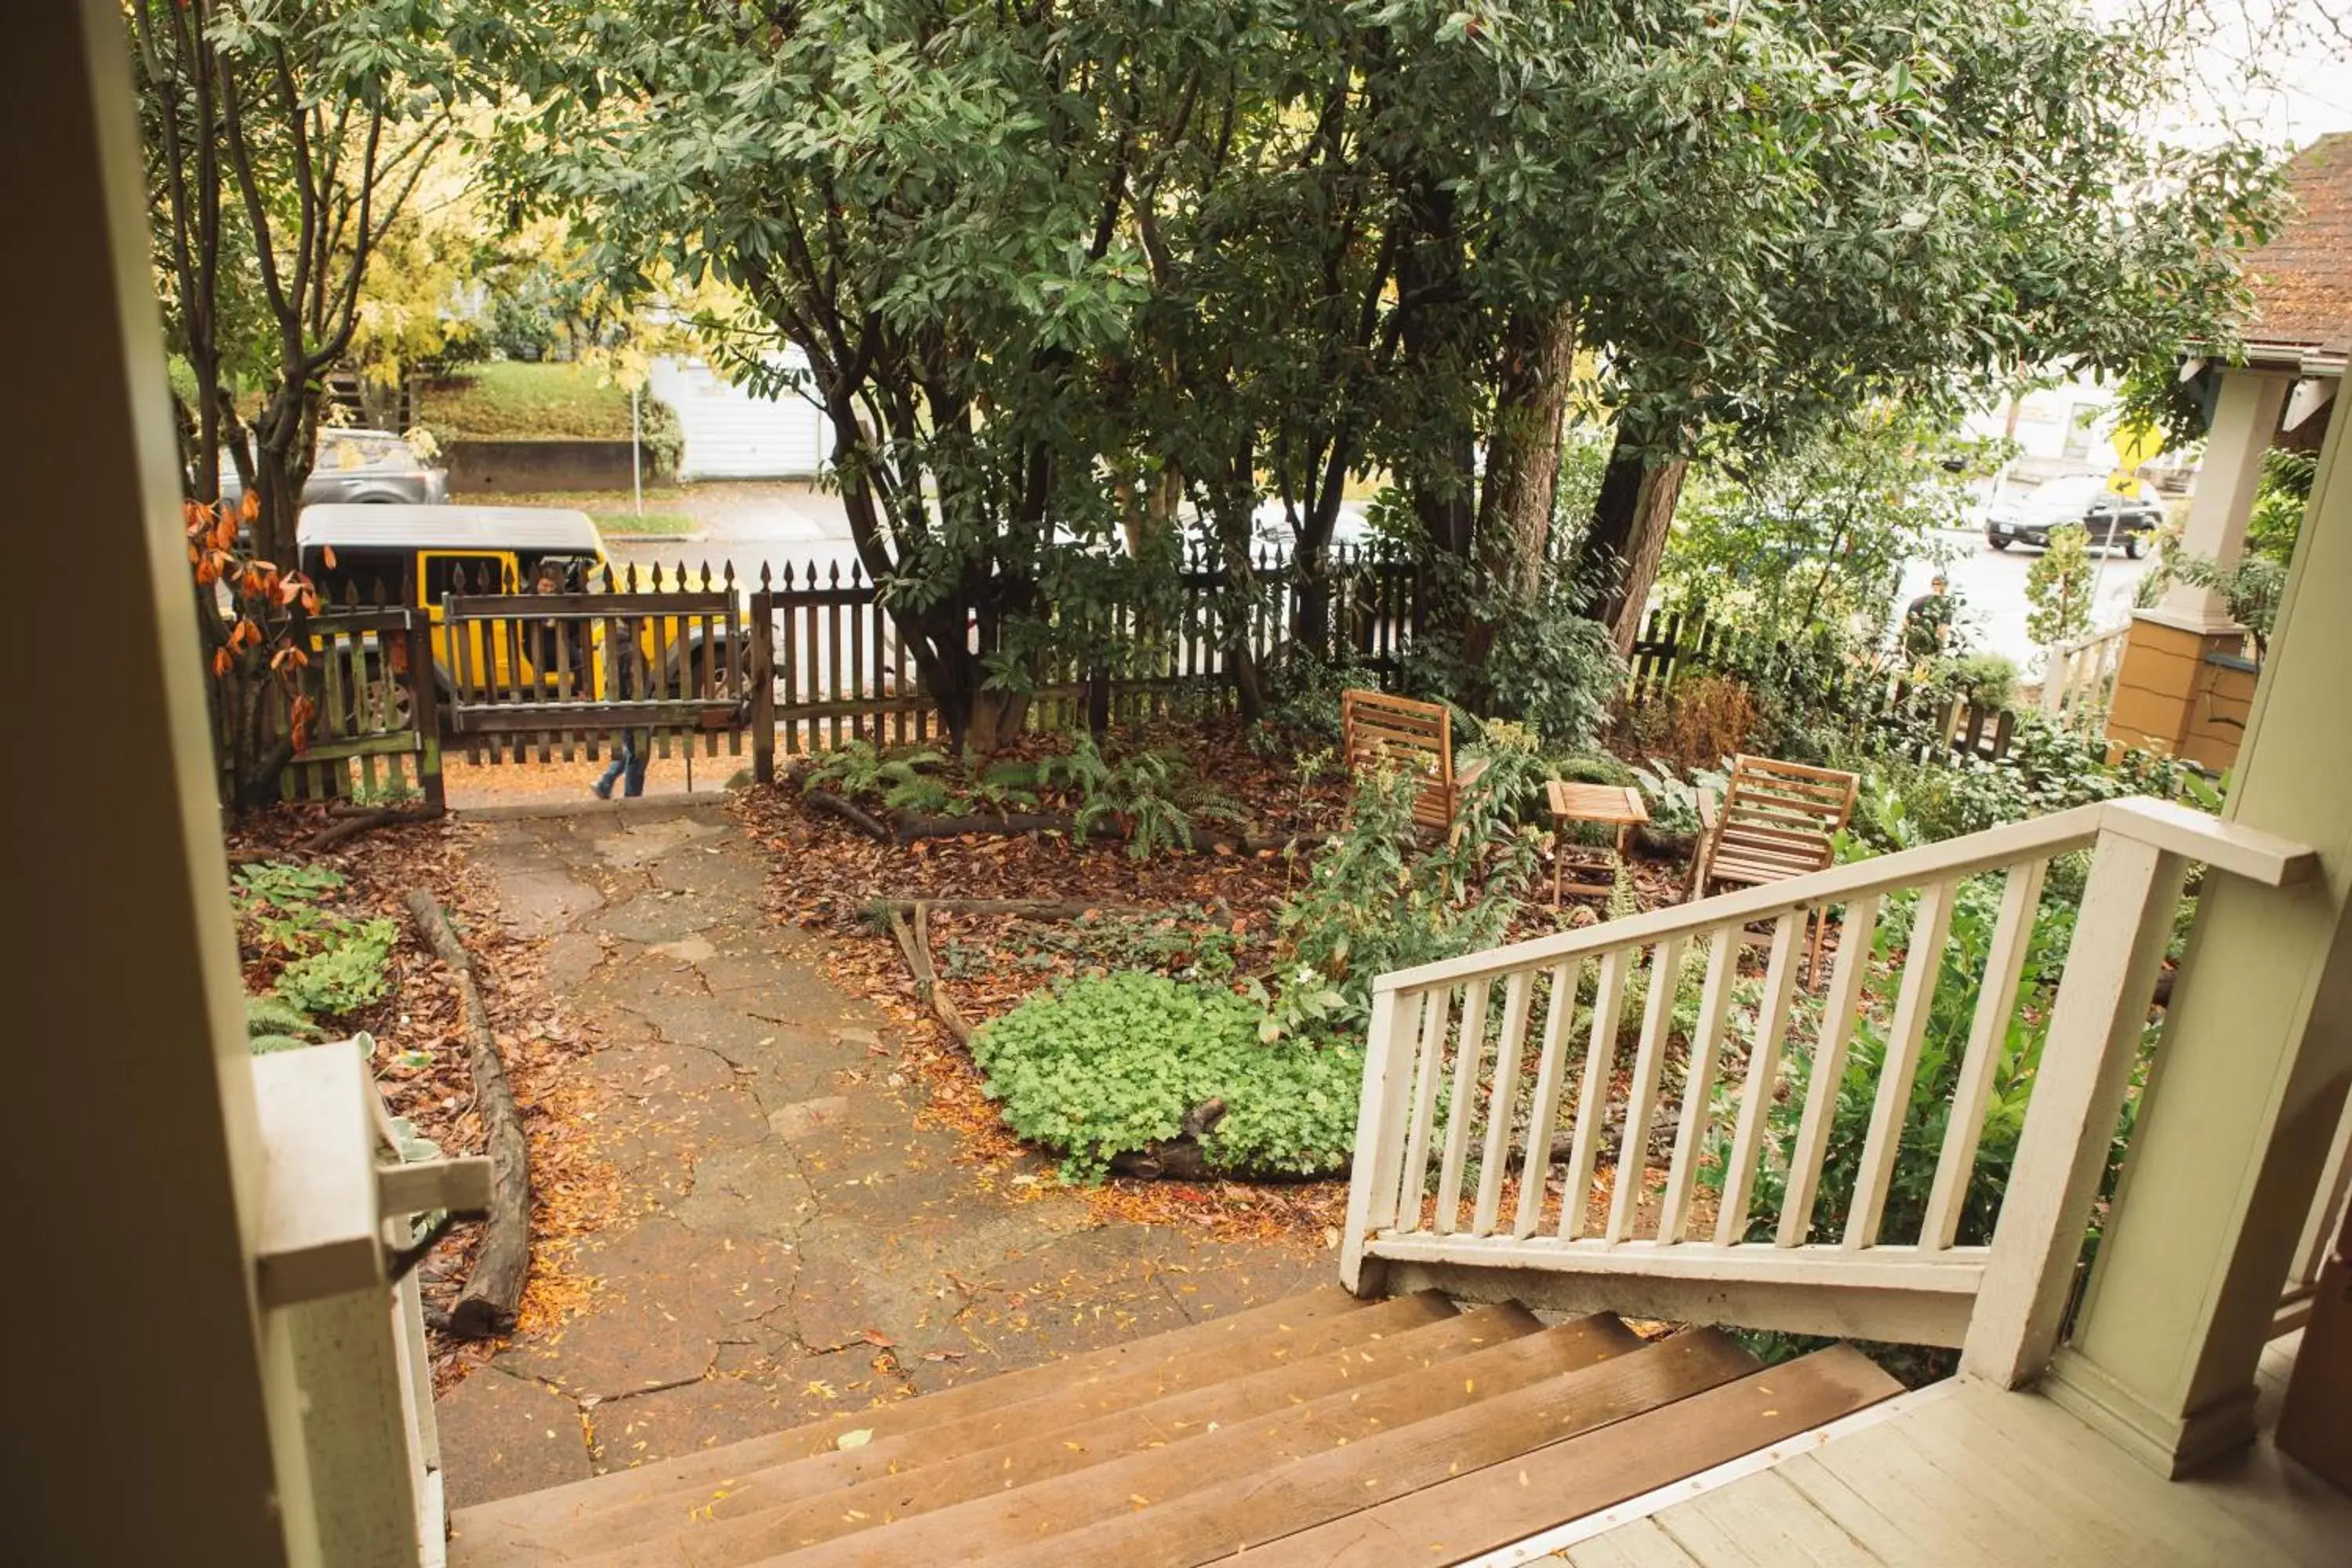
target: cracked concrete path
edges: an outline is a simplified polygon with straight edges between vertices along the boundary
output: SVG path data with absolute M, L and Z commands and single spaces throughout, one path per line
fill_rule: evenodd
M 632 1217 L 584 1244 L 575 1268 L 601 1281 L 586 1310 L 555 1331 L 516 1338 L 437 1404 L 450 1500 L 457 1508 L 713 1446 L 1202 1320 L 1330 1282 L 1332 1255 L 1314 1247 L 1215 1241 L 1175 1227 L 1097 1224 L 1082 1198 L 1029 1182 L 996 1182 L 962 1163 L 954 1132 L 918 1127 L 924 1088 L 895 1071 L 896 1039 L 878 1013 L 823 979 L 823 938 L 778 926 L 766 910 L 767 861 L 721 808 L 698 805 L 666 814 L 588 814 L 488 823 L 471 852 L 515 934 L 544 942 L 551 984 L 598 1024 L 603 1045 L 584 1067 L 599 1088 L 596 1141 L 632 1185 Z

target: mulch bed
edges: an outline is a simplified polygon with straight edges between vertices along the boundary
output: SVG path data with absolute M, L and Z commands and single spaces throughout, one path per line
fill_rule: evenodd
M 511 940 L 498 920 L 487 881 L 467 868 L 467 827 L 447 820 L 384 826 L 315 856 L 298 847 L 327 821 L 318 807 L 285 806 L 255 815 L 226 837 L 232 864 L 278 858 L 329 867 L 349 879 L 331 901 L 349 916 L 394 918 L 401 928 L 385 1000 L 322 1026 L 331 1035 L 365 1031 L 376 1040 L 371 1067 L 391 1110 L 453 1156 L 483 1152 L 486 1133 L 475 1102 L 456 989 L 447 973 L 419 938 L 403 900 L 409 888 L 429 889 L 460 930 L 478 973 L 499 1050 L 524 1118 L 532 1186 L 532 1267 L 518 1328 L 524 1332 L 551 1326 L 570 1314 L 591 1287 L 567 1268 L 578 1239 L 608 1225 L 623 1203 L 619 1173 L 593 1152 L 593 1092 L 572 1067 L 593 1048 L 593 1025 L 570 1016 L 546 985 L 540 943 Z M 468 1275 L 481 1226 L 461 1222 L 419 1267 L 428 1323 L 448 1310 Z M 437 1386 L 445 1385 L 494 1352 L 500 1342 L 464 1342 L 436 1331 L 430 1335 Z M 267 988 L 282 961 L 256 950 L 250 931 L 240 932 L 240 956 L 248 994 Z

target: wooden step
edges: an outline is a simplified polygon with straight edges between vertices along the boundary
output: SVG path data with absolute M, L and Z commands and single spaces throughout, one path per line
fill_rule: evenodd
M 1614 1441 L 1601 1429 L 1743 1377 L 1758 1369 L 1755 1358 L 1714 1331 L 1697 1331 L 1650 1344 L 1597 1365 L 1439 1414 L 1349 1446 L 1302 1458 L 1274 1473 L 1248 1477 L 1189 1494 L 1175 1503 L 1128 1510 L 1082 1530 L 978 1559 L 995 1568 L 1074 1563 L 1117 1563 L 1127 1568 L 1208 1563 L 1489 1468 L 1517 1468 L 1508 1463 L 1584 1433 Z
M 1448 1564 L 1490 1552 L 1805 1432 L 1900 1393 L 1902 1386 L 1851 1346 L 1839 1345 L 1686 1397 L 1661 1407 L 1259 1546 L 1247 1552 L 1248 1568 L 1345 1568 L 1401 1563 Z M 1154 1554 L 1120 1560 L 1122 1568 L 1217 1560 Z M 1065 1561 L 1101 1561 L 1085 1552 Z
M 836 1539 L 772 1558 L 793 1568 L 836 1568 L 840 1564 L 966 1562 L 1057 1536 L 1233 1480 L 1270 1479 L 1292 1463 L 1556 1380 L 1639 1348 L 1641 1342 L 1612 1317 L 1601 1315 L 1552 1328 L 1195 1436 L 1180 1444 L 1114 1458 L 1081 1470 L 888 1523 Z M 917 1506 L 922 1476 L 909 1477 L 901 1509 Z M 678 1537 L 697 1568 L 709 1568 L 688 1536 Z
M 1433 1293 L 1370 1303 L 1331 1288 L 1205 1322 L 755 1438 L 457 1510 L 453 1519 L 449 1568 L 524 1568 L 570 1563 L 604 1546 L 591 1542 L 601 1521 L 646 1506 L 676 1506 L 672 1518 L 712 1501 L 712 1495 L 755 1475 L 811 1461 L 810 1490 L 836 1487 L 957 1452 L 959 1440 L 974 1447 L 997 1440 L 985 1433 L 1008 1419 L 1066 1426 L 1130 1405 L 1281 1365 L 1286 1361 L 1452 1315 L 1453 1308 Z M 835 1447 L 844 1432 L 870 1431 L 865 1446 L 845 1451 Z
M 811 1496 L 793 1484 L 782 1489 L 781 1508 L 764 1476 L 747 1481 L 696 1509 L 690 1520 L 673 1510 L 628 1535 L 603 1535 L 607 1554 L 583 1560 L 581 1568 L 667 1568 L 671 1564 L 740 1564 L 1152 1450 L 1164 1449 L 1323 1397 L 1454 1360 L 1542 1330 L 1540 1322 L 1521 1308 L 1510 1305 L 1478 1310 L 1292 1361 L 1290 1364 L 1119 1410 L 1064 1428 L 1024 1432 L 1009 1423 L 1005 1441 L 957 1457 Z

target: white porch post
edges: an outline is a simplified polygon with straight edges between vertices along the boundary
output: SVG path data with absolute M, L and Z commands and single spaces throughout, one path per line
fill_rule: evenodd
M 2341 417 L 2334 422 L 2230 800 L 2229 817 L 2315 847 L 2322 875 L 2294 887 L 2269 890 L 2225 876 L 2208 880 L 2124 1176 L 2070 1347 L 2060 1352 L 2046 1382 L 2050 1393 L 2158 1468 L 2175 1474 L 2248 1440 L 2252 1431 L 2252 1377 L 2352 1082 L 2352 722 L 2347 722 L 2343 687 L 2352 651 L 2352 458 Z
M 2183 533 L 2181 553 L 2229 567 L 2239 560 L 2266 454 L 2278 427 L 2292 376 L 2244 369 L 2221 370 L 2220 393 Z M 2228 631 L 2235 626 L 2221 595 L 2208 587 L 2176 581 L 2150 618 L 2183 629 L 2205 634 Z
M 317 1560 L 289 1345 L 257 1303 L 254 1269 L 260 1159 L 212 768 L 192 585 L 181 530 L 164 358 L 152 282 L 125 13 L 119 0 L 40 0 L 10 6 L 5 27 L 13 81 L 0 100 L 0 178 L 19 242 L 0 249 L 0 331 L 16 373 L 0 380 L 0 459 L 16 480 L 22 574 L 5 616 L 13 763 L 7 770 L 9 1130 L 0 1142 L 16 1258 L 6 1509 L 0 1510 L 0 1562 L 18 1564 L 232 1563 L 265 1567 Z

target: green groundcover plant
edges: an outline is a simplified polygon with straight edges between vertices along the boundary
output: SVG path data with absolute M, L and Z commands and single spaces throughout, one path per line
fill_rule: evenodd
M 1114 1157 L 1179 1138 L 1188 1114 L 1213 1100 L 1224 1110 L 1199 1141 L 1211 1165 L 1234 1173 L 1316 1175 L 1344 1169 L 1351 1149 L 1363 1055 L 1360 1043 L 1261 1042 L 1262 1008 L 1228 990 L 1131 971 L 1077 980 L 1034 997 L 975 1032 L 971 1052 L 1014 1132 L 1063 1156 L 1063 1175 L 1070 1181 L 1100 1181 Z

